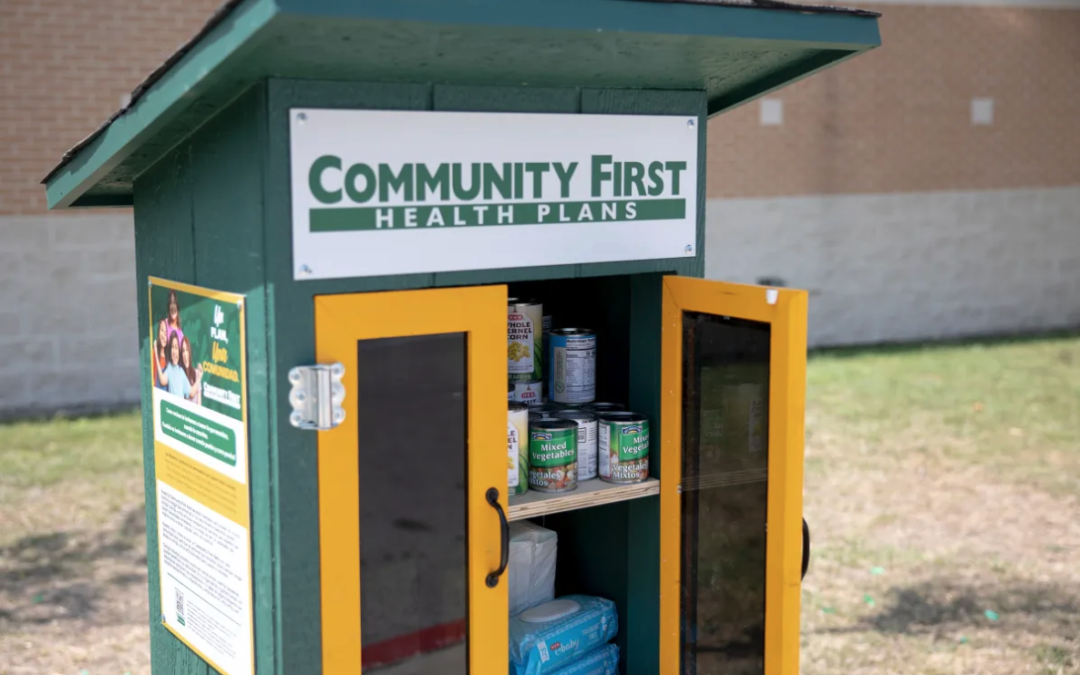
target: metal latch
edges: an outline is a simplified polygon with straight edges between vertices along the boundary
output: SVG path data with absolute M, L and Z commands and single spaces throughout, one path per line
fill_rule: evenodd
M 308 430 L 329 430 L 341 424 L 345 418 L 345 412 L 342 405 L 346 392 L 341 381 L 345 371 L 343 364 L 336 363 L 327 365 L 320 364 L 294 367 L 288 372 L 288 378 L 291 385 L 289 399 L 292 409 L 289 419 L 292 426 Z

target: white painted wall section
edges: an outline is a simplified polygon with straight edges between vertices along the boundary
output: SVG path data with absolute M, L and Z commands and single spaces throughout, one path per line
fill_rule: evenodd
M 709 200 L 706 211 L 706 277 L 754 284 L 764 277 L 779 277 L 788 286 L 810 289 L 810 343 L 816 346 L 902 341 L 1073 327 L 1080 325 L 1080 187 L 1046 189 Z
M 131 215 L 0 216 L 0 416 L 25 412 L 46 412 L 63 408 L 107 408 L 139 401 L 138 334 L 136 328 L 136 287 L 133 226 Z

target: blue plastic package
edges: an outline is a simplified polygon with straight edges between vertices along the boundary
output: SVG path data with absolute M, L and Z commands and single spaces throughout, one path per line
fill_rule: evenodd
M 551 672 L 550 675 L 618 675 L 619 649 L 615 644 L 607 644 L 574 661 L 563 667 Z
M 546 622 L 534 623 L 523 621 L 520 615 L 511 618 L 509 624 L 511 672 L 515 675 L 550 675 L 556 670 L 583 656 L 612 639 L 618 632 L 618 617 L 614 602 L 603 598 L 581 595 L 569 595 L 559 600 L 572 600 L 580 606 L 578 610 L 566 616 Z

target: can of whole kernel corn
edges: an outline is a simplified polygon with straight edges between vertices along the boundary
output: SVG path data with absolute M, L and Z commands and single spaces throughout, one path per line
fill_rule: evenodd
M 512 382 L 513 391 L 512 400 L 532 406 L 538 406 L 543 403 L 542 396 L 542 384 L 538 381 L 521 380 Z
M 527 406 L 521 403 L 511 402 L 508 406 L 508 494 L 517 495 L 525 493 L 528 488 L 528 439 L 529 418 Z
M 541 381 L 543 370 L 542 304 L 534 301 L 525 301 L 510 297 L 508 304 L 508 372 L 510 381 Z
M 600 478 L 607 482 L 628 484 L 644 482 L 649 476 L 649 422 L 645 416 L 630 412 L 609 412 L 599 415 L 599 433 L 598 454 Z
M 571 420 L 550 419 L 530 422 L 529 429 L 528 480 L 529 488 L 544 492 L 561 492 L 573 490 L 577 487 L 577 423 Z

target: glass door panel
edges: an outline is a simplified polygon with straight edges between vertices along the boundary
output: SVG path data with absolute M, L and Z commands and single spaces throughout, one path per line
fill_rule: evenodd
M 665 278 L 662 389 L 664 393 L 661 496 L 662 539 L 661 658 L 666 671 L 698 675 L 795 675 L 798 671 L 799 582 L 802 547 L 801 510 L 806 297 L 805 293 L 674 277 Z
M 363 673 L 437 672 L 447 675 L 465 675 L 468 671 L 465 643 L 467 632 L 467 527 L 466 496 L 467 426 L 466 337 L 464 332 L 360 341 L 358 354 L 359 454 L 361 621 Z
M 505 381 L 505 286 L 319 297 L 316 301 L 317 358 L 320 363 L 339 361 L 345 365 L 345 423 L 319 437 L 320 537 L 324 672 L 397 675 L 486 673 L 504 669 L 507 659 L 506 581 L 488 584 L 488 575 L 500 567 L 502 533 L 498 511 L 485 500 L 489 488 L 498 488 L 500 508 L 506 509 L 504 435 L 505 399 L 498 395 Z

